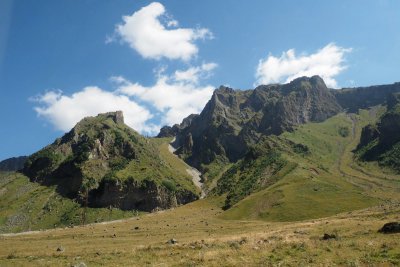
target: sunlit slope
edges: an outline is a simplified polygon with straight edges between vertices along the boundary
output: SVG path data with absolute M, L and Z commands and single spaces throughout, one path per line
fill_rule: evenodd
M 85 222 L 87 223 L 98 222 L 120 218 L 125 218 L 134 216 L 138 214 L 136 211 L 122 211 L 118 209 L 94 208 L 82 208 L 81 205 L 68 198 L 63 197 L 56 192 L 55 186 L 49 187 L 30 182 L 28 178 L 18 173 L 0 173 L 0 233 L 11 232 L 15 232 L 44 229 L 67 226 L 79 225 Z
M 231 219 L 260 219 L 272 221 L 293 221 L 328 216 L 342 212 L 364 208 L 380 203 L 400 198 L 400 177 L 389 173 L 385 173 L 376 165 L 363 163 L 361 167 L 353 158 L 353 151 L 359 142 L 361 128 L 370 122 L 375 120 L 380 111 L 379 107 L 369 111 L 361 111 L 359 115 L 351 114 L 340 114 L 320 123 L 310 123 L 300 126 L 293 132 L 285 132 L 279 137 L 307 146 L 309 153 L 301 154 L 284 151 L 282 155 L 287 161 L 298 164 L 294 170 L 283 176 L 273 185 L 265 188 L 261 188 L 255 193 L 244 199 L 223 213 L 222 218 Z

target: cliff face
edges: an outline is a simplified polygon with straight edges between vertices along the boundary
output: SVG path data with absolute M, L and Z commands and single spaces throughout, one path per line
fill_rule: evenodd
M 296 126 L 311 121 L 320 122 L 340 112 L 341 108 L 334 97 L 320 77 L 315 76 L 310 78 L 305 77 L 297 79 L 288 84 L 259 86 L 253 90 L 242 91 L 224 87 L 217 89 L 199 116 L 193 117 L 191 122 L 187 127 L 182 127 L 175 132 L 176 138 L 175 146 L 180 148 L 176 151 L 188 162 L 200 169 L 202 164 L 207 164 L 221 156 L 231 161 L 235 161 L 244 156 L 250 146 L 258 142 L 261 136 L 273 134 L 277 135 L 285 131 L 291 131 Z
M 392 84 L 388 85 L 381 85 L 365 87 L 350 88 L 346 88 L 338 90 L 330 90 L 337 100 L 337 101 L 344 109 L 350 112 L 358 112 L 358 109 L 365 109 L 374 106 L 382 104 L 387 104 L 390 98 L 396 93 L 400 92 L 400 82 Z
M 378 161 L 381 165 L 390 167 L 400 173 L 400 93 L 395 93 L 388 97 L 388 108 L 387 112 L 383 114 L 376 125 L 368 125 L 363 128 L 360 141 L 357 150 L 357 154 L 361 160 L 374 161 Z
M 195 191 L 174 181 L 173 170 L 163 162 L 160 157 L 158 148 L 148 140 L 124 124 L 122 112 L 111 112 L 92 117 L 85 118 L 74 127 L 71 131 L 55 141 L 54 143 L 35 153 L 28 158 L 22 172 L 33 181 L 46 185 L 57 185 L 58 192 L 71 198 L 75 198 L 83 204 L 96 207 L 107 207 L 112 206 L 124 209 L 140 209 L 148 211 L 155 209 L 167 208 L 192 201 L 199 198 Z M 165 181 L 169 181 L 173 186 L 165 186 Z

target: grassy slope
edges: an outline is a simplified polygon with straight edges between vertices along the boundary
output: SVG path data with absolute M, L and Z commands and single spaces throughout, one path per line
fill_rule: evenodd
M 51 228 L 70 225 L 71 224 L 78 225 L 83 222 L 82 217 L 84 210 L 80 205 L 70 199 L 62 197 L 56 193 L 54 187 L 48 187 L 29 182 L 28 178 L 20 174 L 14 173 L 0 173 L 0 232 L 15 232 Z M 106 221 L 118 218 L 125 218 L 134 216 L 137 212 L 126 212 L 116 209 L 111 210 L 103 208 L 100 209 L 86 208 L 86 223 L 98 221 Z
M 193 183 L 190 177 L 186 171 L 187 165 L 182 161 L 168 151 L 168 143 L 171 141 L 170 138 L 155 138 L 153 139 L 148 139 L 148 147 L 140 156 L 139 160 L 133 160 L 122 170 L 118 171 L 116 175 L 119 179 L 123 180 L 127 177 L 132 176 L 136 180 L 140 181 L 146 179 L 150 179 L 160 183 L 165 179 L 170 180 L 184 188 L 194 192 L 198 192 L 198 190 Z M 149 149 L 155 149 L 151 154 L 145 153 Z
M 29 182 L 29 179 L 20 173 L 0 173 L 0 233 L 15 232 L 44 229 L 71 225 L 69 224 L 79 225 L 83 223 L 82 217 L 84 209 L 77 203 L 70 199 L 61 196 L 55 192 L 55 187 L 48 187 Z M 174 181 L 195 192 L 200 190 L 193 183 L 190 176 L 186 172 L 187 165 L 177 157 L 171 154 L 168 150 L 168 142 L 171 141 L 167 138 L 150 140 L 160 153 L 161 161 L 168 167 L 163 169 L 162 175 L 166 177 L 173 177 Z M 111 210 L 103 208 L 86 208 L 86 223 L 98 222 L 131 217 L 139 213 L 136 211 L 122 211 L 118 209 Z M 155 172 L 149 168 L 149 172 L 141 172 L 148 175 L 150 171 Z
M 248 197 L 220 216 L 226 219 L 262 219 L 270 221 L 291 221 L 328 216 L 339 213 L 367 207 L 389 199 L 400 199 L 400 176 L 386 174 L 382 175 L 382 171 L 372 164 L 360 166 L 353 161 L 352 151 L 358 143 L 362 127 L 375 118 L 378 111 L 363 111 L 358 115 L 350 115 L 340 114 L 322 123 L 311 123 L 300 126 L 296 131 L 289 133 L 284 133 L 282 137 L 308 146 L 311 152 L 307 157 L 296 154 L 286 154 L 287 160 L 298 163 L 298 167 L 275 184 Z M 349 129 L 349 135 L 345 138 L 339 134 L 339 129 L 344 127 Z

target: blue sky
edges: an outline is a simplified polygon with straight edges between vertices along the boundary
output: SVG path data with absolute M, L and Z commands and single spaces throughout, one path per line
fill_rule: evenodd
M 155 134 L 160 126 L 179 122 L 185 116 L 201 110 L 214 88 L 224 84 L 239 89 L 253 88 L 260 83 L 285 82 L 300 75 L 320 74 L 329 86 L 337 88 L 392 83 L 400 80 L 400 1 L 379 0 L 341 1 L 271 1 L 210 1 L 180 0 L 159 2 L 126 0 L 114 1 L 96 0 L 69 1 L 21 0 L 17 1 L 3 0 L 0 4 L 0 112 L 2 119 L 0 130 L 0 160 L 13 156 L 28 155 L 50 143 L 69 129 L 82 117 L 109 110 L 123 109 L 128 125 L 147 135 Z

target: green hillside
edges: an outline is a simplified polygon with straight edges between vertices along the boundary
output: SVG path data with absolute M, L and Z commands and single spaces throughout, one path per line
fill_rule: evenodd
M 27 160 L 23 172 L 32 181 L 51 186 L 55 185 L 58 193 L 75 200 L 85 206 L 96 207 L 115 207 L 125 210 L 136 210 L 149 211 L 170 208 L 193 201 L 199 198 L 199 192 L 184 168 L 175 166 L 172 157 L 161 154 L 159 147 L 161 141 L 143 137 L 124 123 L 123 114 L 117 111 L 83 119 L 68 133 L 51 144 L 30 156 Z
M 57 185 L 49 186 L 41 185 L 38 183 L 30 182 L 29 178 L 20 173 L 10 172 L 0 172 L 0 233 L 16 232 L 74 226 L 91 223 L 100 222 L 133 217 L 143 214 L 144 212 L 137 210 L 124 211 L 117 208 L 98 208 L 84 207 L 75 200 L 63 196 L 57 192 Z M 172 140 L 169 138 L 163 138 L 161 139 L 148 139 L 149 144 L 159 153 L 160 161 L 167 167 L 163 174 L 175 174 L 170 177 L 177 177 L 177 183 L 182 184 L 188 188 L 192 188 L 196 193 L 199 189 L 195 187 L 186 171 L 187 165 L 175 155 L 171 154 L 168 150 L 168 143 Z M 116 174 L 124 177 L 123 172 L 127 170 L 125 168 Z M 155 171 L 149 168 L 148 172 Z
M 42 186 L 37 183 L 30 182 L 28 178 L 18 173 L 4 172 L 0 172 L 0 233 L 27 231 L 79 225 L 86 223 L 100 222 L 123 218 L 126 218 L 139 215 L 139 211 L 123 211 L 118 209 L 96 208 L 84 208 L 75 201 L 64 197 L 57 193 L 55 187 Z
M 272 186 L 259 186 L 255 193 L 247 197 L 223 213 L 222 218 L 231 219 L 259 219 L 271 221 L 294 221 L 328 216 L 342 212 L 365 208 L 389 200 L 400 199 L 400 177 L 385 173 L 377 166 L 373 164 L 366 164 L 360 165 L 355 162 L 353 152 L 358 143 L 362 127 L 375 120 L 382 111 L 378 108 L 374 108 L 368 111 L 364 110 L 357 115 L 353 114 L 340 114 L 320 123 L 310 123 L 299 126 L 292 132 L 285 132 L 276 139 L 282 142 L 292 141 L 297 144 L 301 144 L 308 149 L 308 153 L 298 153 L 286 149 L 281 151 L 281 155 L 286 161 L 297 165 L 289 173 L 285 172 L 276 181 Z

